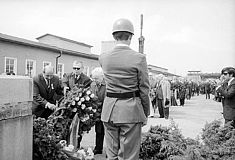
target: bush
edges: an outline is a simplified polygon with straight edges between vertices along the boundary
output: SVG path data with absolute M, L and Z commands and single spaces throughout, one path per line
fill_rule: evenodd
M 151 127 L 149 131 L 142 136 L 142 141 L 140 151 L 140 158 L 144 160 L 235 160 L 235 129 L 231 125 L 221 126 L 222 122 L 217 120 L 216 120 L 211 123 L 206 124 L 202 131 L 201 141 L 198 139 L 196 140 L 188 138 L 184 138 L 181 133 L 177 126 L 172 122 L 170 127 L 165 127 L 159 126 Z

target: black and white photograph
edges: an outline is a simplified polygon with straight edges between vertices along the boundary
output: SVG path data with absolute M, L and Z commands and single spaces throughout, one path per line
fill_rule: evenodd
M 0 156 L 0 160 L 235 160 L 235 0 L 230 0 L 0 0 Z

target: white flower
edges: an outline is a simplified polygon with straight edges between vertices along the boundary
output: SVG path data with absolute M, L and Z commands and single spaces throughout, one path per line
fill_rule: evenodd
M 93 113 L 94 112 L 98 111 L 96 109 L 92 109 Z
M 84 109 L 86 108 L 86 105 L 84 104 L 82 104 L 81 108 Z
M 86 101 L 85 100 L 83 97 L 79 100 L 82 102 Z
M 91 93 L 91 91 L 89 90 L 85 93 L 88 95 L 92 94 Z
M 75 105 L 75 101 L 72 101 L 72 105 Z
M 77 110 L 77 108 L 73 108 L 72 112 L 76 112 Z
M 88 107 L 89 110 L 92 110 L 92 107 Z
M 76 104 L 80 106 L 82 103 L 81 101 L 80 101 Z
M 94 98 L 95 95 L 93 93 L 89 96 L 92 98 Z
M 75 97 L 75 101 L 79 101 L 79 97 Z
M 79 93 L 79 97 L 82 97 L 82 93 Z
M 88 155 L 90 156 L 94 156 L 93 150 L 89 147 L 87 150 Z
M 71 150 L 69 151 L 72 151 L 74 150 L 74 146 L 70 144 L 69 146 L 68 144 L 68 148 Z
M 80 155 L 86 156 L 86 151 L 85 153 L 84 149 L 80 149 L 82 150 L 78 150 L 77 153 L 82 154 Z
M 88 95 L 86 98 L 86 101 L 89 101 L 90 99 L 90 97 Z
M 73 151 L 74 150 L 74 146 L 70 144 L 70 146 L 69 144 L 67 148 L 65 145 L 64 149 L 68 151 Z
M 65 147 L 67 145 L 67 141 L 66 140 L 62 140 L 58 143 L 63 147 Z

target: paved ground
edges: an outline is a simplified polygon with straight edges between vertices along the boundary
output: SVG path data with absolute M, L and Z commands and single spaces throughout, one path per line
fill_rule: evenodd
M 184 107 L 180 106 L 171 106 L 170 110 L 170 119 L 169 119 L 167 120 L 160 118 L 158 113 L 155 116 L 155 118 L 149 118 L 148 121 L 147 125 L 143 127 L 143 132 L 147 132 L 150 126 L 160 125 L 164 126 L 168 126 L 170 124 L 170 120 L 172 118 L 181 130 L 183 135 L 186 137 L 195 138 L 200 135 L 202 129 L 206 123 L 206 122 L 210 122 L 216 119 L 220 119 L 223 120 L 222 113 L 221 115 L 222 109 L 222 104 L 211 99 L 206 99 L 204 94 L 199 96 L 195 96 L 190 99 L 191 100 L 186 100 L 185 105 Z M 84 135 L 81 145 L 81 146 L 85 146 L 87 147 L 89 146 L 94 147 L 95 141 L 95 134 L 94 130 L 95 129 L 91 130 L 89 134 Z M 105 154 L 101 154 L 103 155 L 96 155 L 95 158 L 97 160 L 105 160 Z

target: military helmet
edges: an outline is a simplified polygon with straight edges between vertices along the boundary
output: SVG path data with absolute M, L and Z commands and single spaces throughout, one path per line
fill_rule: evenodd
M 134 28 L 132 22 L 127 19 L 119 19 L 115 21 L 113 25 L 112 35 L 113 34 L 116 32 L 123 31 L 128 32 L 132 34 L 134 34 Z

